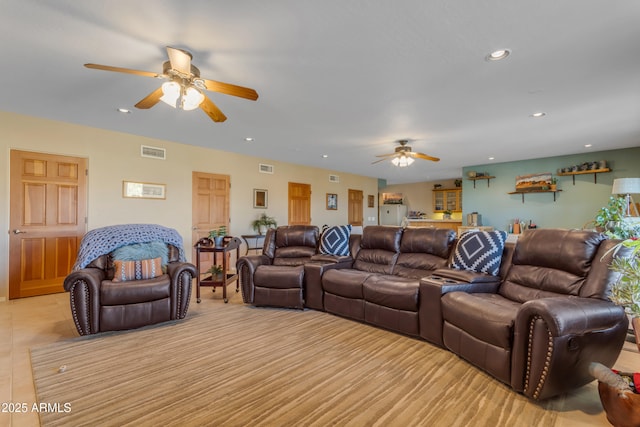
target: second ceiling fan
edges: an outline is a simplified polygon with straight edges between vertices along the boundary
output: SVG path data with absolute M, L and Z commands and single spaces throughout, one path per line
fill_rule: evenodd
M 87 68 L 118 72 L 156 78 L 167 79 L 167 82 L 137 103 L 135 107 L 142 109 L 151 108 L 161 100 L 175 108 L 187 110 L 192 110 L 199 107 L 215 122 L 224 122 L 227 118 L 222 112 L 202 91 L 208 90 L 255 101 L 259 98 L 257 92 L 253 89 L 222 82 L 201 78 L 199 69 L 191 63 L 193 57 L 190 52 L 178 48 L 166 47 L 169 61 L 163 62 L 163 73 L 157 73 L 89 63 L 83 65 Z
M 393 165 L 400 167 L 406 167 L 412 164 L 415 158 L 437 162 L 441 159 L 435 157 L 429 156 L 425 154 L 417 152 L 413 152 L 411 146 L 407 145 L 410 141 L 407 139 L 403 139 L 396 141 L 400 146 L 396 147 L 394 153 L 379 155 L 375 156 L 383 158 L 371 163 L 373 164 L 378 163 L 390 159 Z

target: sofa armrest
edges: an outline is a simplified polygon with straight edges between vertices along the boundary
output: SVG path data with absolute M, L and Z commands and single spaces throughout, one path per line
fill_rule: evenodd
M 434 270 L 433 275 L 454 280 L 458 282 L 475 283 L 494 283 L 502 281 L 500 277 L 491 275 L 484 273 L 480 273 L 473 271 L 461 270 L 450 268 L 442 268 Z
M 519 310 L 515 321 L 511 384 L 513 388 L 534 399 L 543 399 L 557 395 L 591 382 L 593 378 L 587 368 L 591 362 L 598 362 L 608 367 L 613 366 L 622 348 L 627 331 L 628 321 L 623 308 L 610 302 L 593 298 L 585 298 L 565 296 L 539 299 L 525 302 Z
M 167 264 L 167 274 L 169 275 L 171 283 L 171 320 L 182 319 L 186 316 L 190 300 L 192 288 L 192 281 L 197 275 L 197 269 L 193 264 L 184 262 L 172 262 Z
M 323 304 L 324 293 L 322 285 L 322 276 L 327 270 L 336 269 L 350 268 L 353 262 L 352 257 L 339 257 L 329 256 L 328 261 L 319 261 L 324 258 L 318 258 L 312 257 L 312 261 L 304 265 L 305 275 L 305 305 L 306 307 L 324 311 L 324 302 Z
M 500 283 L 499 278 L 492 282 L 482 282 L 473 283 L 434 275 L 420 279 L 419 298 L 419 311 L 420 333 L 421 337 L 441 347 L 444 347 L 442 335 L 443 323 L 441 304 L 441 296 L 447 293 L 458 291 L 470 293 L 496 293 Z
M 255 285 L 253 280 L 256 268 L 261 265 L 271 265 L 272 259 L 264 255 L 247 255 L 239 258 L 236 263 L 236 270 L 239 275 L 239 279 L 241 287 L 243 300 L 244 303 L 254 303 L 254 293 Z
M 70 292 L 70 306 L 73 319 L 77 329 L 80 335 L 88 335 L 94 333 L 99 332 L 100 310 L 100 287 L 101 283 L 106 277 L 104 270 L 96 268 L 85 268 L 70 273 L 65 279 L 63 284 L 65 291 Z

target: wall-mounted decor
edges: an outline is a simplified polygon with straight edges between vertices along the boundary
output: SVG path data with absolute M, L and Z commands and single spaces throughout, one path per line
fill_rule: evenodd
M 265 209 L 268 208 L 268 190 L 264 189 L 254 189 L 253 203 L 253 207 L 256 208 L 261 208 Z
M 128 198 L 164 199 L 166 199 L 166 184 L 148 183 L 127 181 L 123 181 L 123 197 Z
M 326 193 L 326 209 L 329 210 L 337 210 L 338 202 L 338 198 L 337 194 L 330 193 Z
M 545 173 L 541 173 L 528 175 L 516 176 L 516 192 L 539 191 L 544 190 L 549 188 L 552 182 L 552 175 L 549 171 Z
M 369 195 L 367 196 L 368 200 L 368 208 L 373 208 L 375 205 L 375 196 L 373 195 Z
M 382 197 L 383 203 L 384 204 L 402 204 L 403 202 L 403 194 L 401 193 L 383 193 Z

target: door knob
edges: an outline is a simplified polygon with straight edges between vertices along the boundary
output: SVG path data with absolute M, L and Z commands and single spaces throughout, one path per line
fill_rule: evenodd
M 15 234 L 19 234 L 26 233 L 26 231 L 23 231 L 18 229 L 14 229 L 13 232 Z

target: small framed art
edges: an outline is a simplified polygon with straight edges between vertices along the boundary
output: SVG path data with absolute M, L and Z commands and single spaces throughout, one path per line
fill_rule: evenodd
M 326 209 L 329 210 L 337 210 L 338 208 L 338 195 L 333 193 L 327 193 L 326 196 Z
M 166 199 L 166 184 L 149 183 L 139 182 L 123 181 L 123 197 L 128 198 L 164 199 Z
M 254 189 L 253 206 L 255 208 L 260 208 L 264 209 L 268 208 L 268 190 L 264 189 Z

